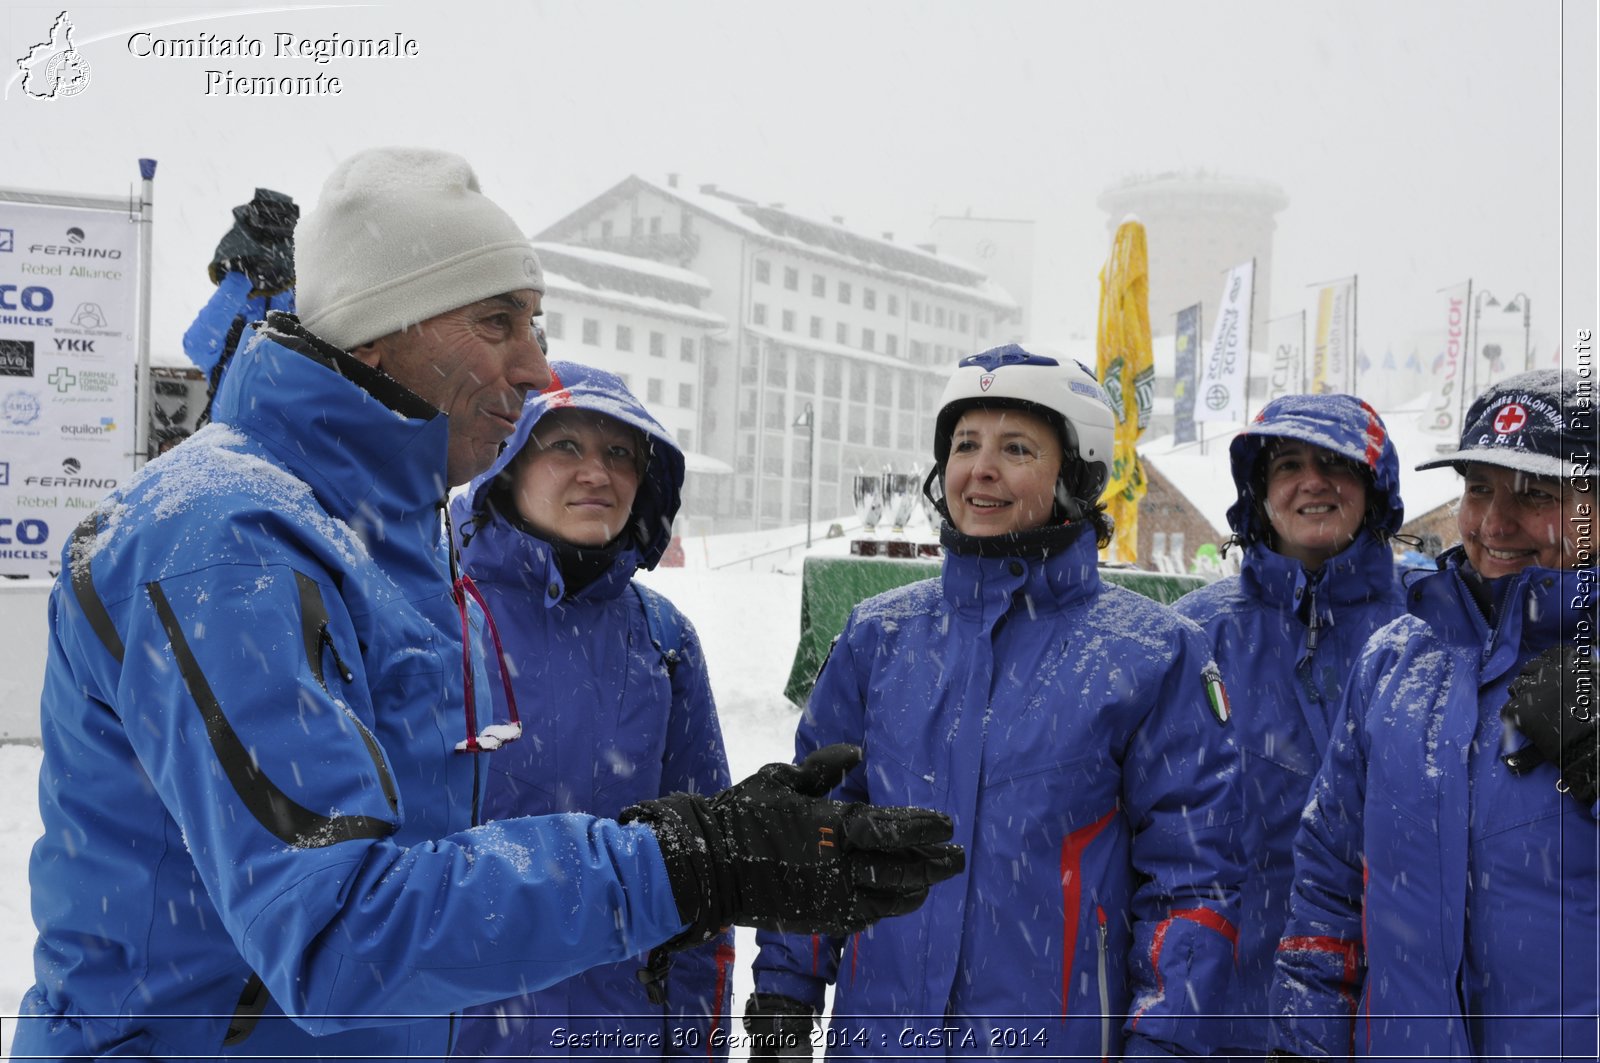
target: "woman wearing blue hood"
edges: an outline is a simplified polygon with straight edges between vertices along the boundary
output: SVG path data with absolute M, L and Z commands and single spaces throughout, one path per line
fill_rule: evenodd
M 497 461 L 450 505 L 464 569 L 478 585 L 499 623 L 514 688 L 523 706 L 524 738 L 491 755 L 482 810 L 485 820 L 571 811 L 614 817 L 630 805 L 677 791 L 714 794 L 729 784 L 729 770 L 701 649 L 692 626 L 666 599 L 632 580 L 636 570 L 654 568 L 669 543 L 684 474 L 684 457 L 667 433 L 613 374 L 557 360 L 552 387 L 528 397 L 515 431 Z M 668 971 L 663 954 L 589 970 L 546 989 L 474 1010 L 465 1017 L 455 1054 L 501 1056 L 619 1055 L 725 1057 L 733 955 L 731 933 L 675 955 Z
M 1594 1059 L 1600 1032 L 1600 804 L 1600 744 L 1596 715 L 1595 408 L 1590 376 L 1550 369 L 1516 375 L 1494 385 L 1471 403 L 1457 448 L 1417 468 L 1455 467 L 1464 481 L 1457 517 L 1462 543 L 1440 556 L 1438 571 L 1408 578 L 1405 613 L 1369 639 L 1347 683 L 1344 711 L 1310 793 L 1297 838 L 1292 904 L 1271 993 L 1273 1047 L 1281 1054 L 1323 1058 L 1494 1060 Z
M 1096 549 L 1111 533 L 1100 498 L 1111 461 L 1114 416 L 1094 374 L 1072 360 L 1014 343 L 964 358 L 948 381 L 937 415 L 927 493 L 944 517 L 942 575 L 872 598 L 856 607 L 823 667 L 796 736 L 797 757 L 833 741 L 861 743 L 867 758 L 840 787 L 844 800 L 915 800 L 948 813 L 967 852 L 966 871 L 919 910 L 847 938 L 761 933 L 745 1027 L 760 1038 L 751 1058 L 809 1058 L 827 984 L 835 985 L 826 1049 L 829 1057 L 1074 1059 L 1207 1054 L 1217 1047 L 1202 1016 L 1228 1008 L 1240 877 L 1237 764 L 1222 688 L 1200 629 L 1146 598 L 1100 581 Z
M 1237 498 L 1226 514 L 1244 558 L 1241 572 L 1194 591 L 1173 607 L 1205 628 L 1232 698 L 1241 765 L 1245 845 L 1252 871 L 1242 890 L 1238 982 L 1225 1052 L 1238 1057 L 1262 1057 L 1269 1043 L 1267 1001 L 1279 939 L 1288 916 L 1293 867 L 1292 844 L 1314 774 L 1321 762 L 1350 669 L 1369 636 L 1405 610 L 1389 540 L 1403 522 L 1397 454 L 1379 414 L 1349 394 L 1291 395 L 1271 401 L 1229 447 Z

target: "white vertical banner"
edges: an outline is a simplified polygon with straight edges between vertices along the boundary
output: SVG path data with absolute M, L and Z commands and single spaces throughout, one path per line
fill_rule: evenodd
M 81 519 L 108 491 L 127 482 L 134 469 L 138 288 L 138 226 L 128 210 L 15 201 L 0 193 L 0 575 L 48 578 L 57 571 L 62 546 Z
M 1462 408 L 1463 366 L 1466 355 L 1468 323 L 1467 307 L 1471 299 L 1471 281 L 1441 290 L 1444 303 L 1435 310 L 1441 325 L 1439 344 L 1431 365 L 1433 395 L 1428 413 L 1420 420 L 1425 427 L 1452 432 L 1457 431 Z
M 1270 320 L 1266 324 L 1266 344 L 1269 355 L 1269 367 L 1267 387 L 1267 401 L 1301 391 L 1304 372 L 1304 319 L 1302 314 L 1296 313 Z
M 1243 422 L 1246 414 L 1246 388 L 1251 335 L 1250 319 L 1253 289 L 1254 260 L 1249 260 L 1231 269 L 1226 278 L 1210 344 L 1204 360 L 1198 390 L 1195 417 L 1197 421 Z

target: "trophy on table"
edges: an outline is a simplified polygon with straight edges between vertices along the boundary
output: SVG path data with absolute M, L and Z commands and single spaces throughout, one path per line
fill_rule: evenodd
M 855 512 L 861 523 L 863 537 L 852 541 L 851 554 L 859 556 L 877 556 L 880 552 L 879 543 L 875 537 L 876 531 L 884 510 L 884 477 L 880 474 L 857 473 L 853 478 L 852 487 Z
M 915 557 L 917 552 L 914 545 L 906 540 L 906 527 L 916 510 L 920 483 L 915 475 L 886 471 L 883 477 L 886 510 L 892 530 L 892 538 L 884 544 L 887 555 L 893 557 Z

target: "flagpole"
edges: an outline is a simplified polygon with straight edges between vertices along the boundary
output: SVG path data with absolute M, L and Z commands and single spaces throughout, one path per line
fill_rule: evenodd
M 1466 382 L 1465 377 L 1471 352 L 1469 344 L 1472 337 L 1472 326 L 1471 313 L 1473 293 L 1473 279 L 1469 277 L 1467 284 L 1467 298 L 1462 310 L 1465 323 L 1463 331 L 1469 342 L 1463 344 L 1457 369 L 1458 387 L 1458 403 L 1457 430 L 1459 434 L 1465 414 L 1466 406 Z
M 1358 275 L 1354 274 L 1351 277 L 1351 304 L 1349 322 L 1351 359 L 1350 392 L 1353 396 L 1358 393 L 1357 389 L 1359 377 L 1359 334 L 1357 317 L 1358 301 Z
M 1308 340 L 1307 330 L 1308 326 L 1308 313 L 1303 307 L 1300 312 L 1302 333 L 1301 362 L 1301 371 L 1302 380 L 1301 395 L 1309 392 L 1309 361 L 1307 344 Z
M 1249 338 L 1246 344 L 1246 374 L 1244 403 L 1245 423 L 1249 425 L 1249 404 L 1251 373 L 1251 369 L 1253 358 L 1253 350 L 1255 339 L 1253 331 L 1254 325 L 1254 307 L 1255 303 L 1254 294 L 1256 287 L 1256 258 L 1252 256 L 1250 303 L 1246 320 L 1249 330 Z

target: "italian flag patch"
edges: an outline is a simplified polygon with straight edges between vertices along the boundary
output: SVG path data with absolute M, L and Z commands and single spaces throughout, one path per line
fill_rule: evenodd
M 1202 673 L 1209 709 L 1219 724 L 1227 724 L 1231 718 L 1231 710 L 1220 670 L 1213 661 L 1207 665 Z

